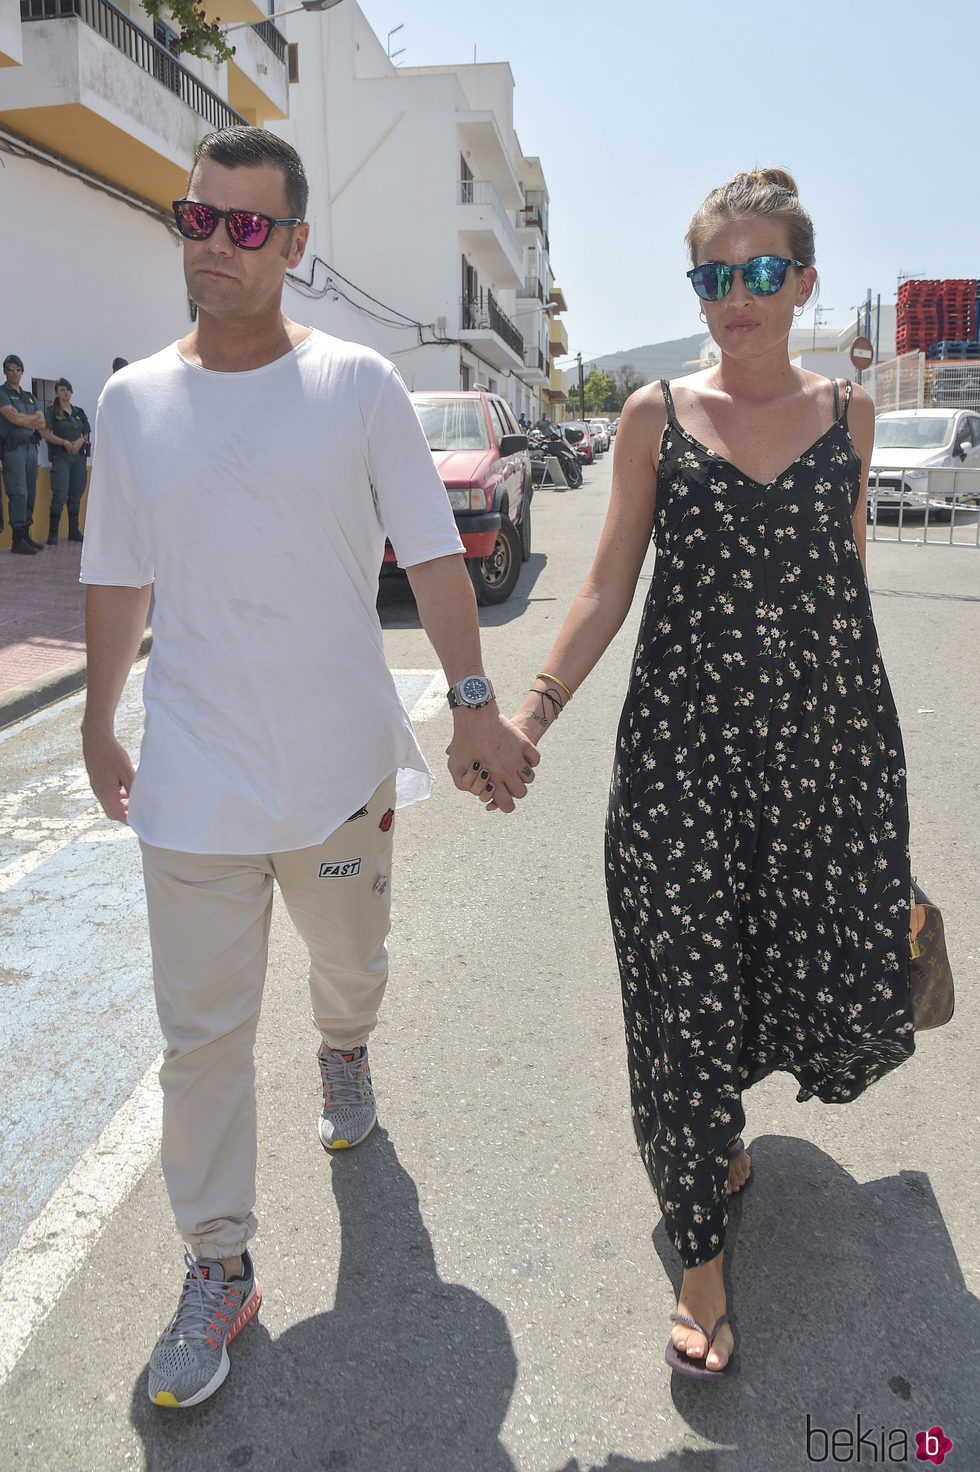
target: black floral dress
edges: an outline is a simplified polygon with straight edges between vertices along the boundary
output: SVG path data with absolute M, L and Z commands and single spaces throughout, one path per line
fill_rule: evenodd
M 847 430 L 848 383 L 834 424 L 780 476 L 763 487 L 679 427 L 667 383 L 662 383 L 668 416 L 658 469 L 655 572 L 643 614 L 617 745 L 606 834 L 607 893 L 623 990 L 634 1126 L 671 1235 L 687 1267 L 710 1260 L 725 1243 L 729 1147 L 743 1128 L 742 1090 L 779 1068 L 800 1082 L 799 1100 L 850 1101 L 915 1050 L 908 987 L 909 866 L 903 746 L 851 523 L 860 483 L 860 463 Z

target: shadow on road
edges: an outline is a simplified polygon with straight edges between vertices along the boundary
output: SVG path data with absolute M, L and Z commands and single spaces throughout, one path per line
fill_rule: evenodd
M 166 1413 L 148 1403 L 145 1371 L 136 1385 L 131 1418 L 144 1443 L 148 1472 L 175 1472 L 179 1469 L 294 1467 L 304 1472 L 514 1472 L 514 1465 L 497 1438 L 516 1379 L 516 1359 L 504 1315 L 471 1290 L 440 1280 L 413 1181 L 401 1166 L 387 1134 L 379 1127 L 359 1149 L 331 1159 L 332 1183 L 341 1221 L 341 1253 L 334 1310 L 303 1319 L 274 1342 L 261 1325 L 261 1314 L 232 1347 L 232 1374 L 218 1395 L 197 1409 Z M 311 1262 L 311 1274 L 319 1284 L 331 1269 Z
M 976 1384 L 980 1305 L 966 1289 L 928 1177 L 912 1171 L 861 1185 L 821 1150 L 799 1139 L 765 1136 L 751 1144 L 755 1176 L 750 1192 L 733 1208 L 728 1251 L 740 1374 L 710 1387 L 673 1376 L 671 1390 L 676 1410 L 706 1447 L 686 1447 L 645 1462 L 611 1451 L 601 1465 L 570 1460 L 553 1472 L 800 1472 L 809 1465 L 806 1429 L 867 1435 L 862 1462 L 887 1466 L 895 1431 L 907 1436 L 909 1464 L 916 1465 L 915 1432 L 939 1425 L 963 1452 L 980 1444 Z M 478 1294 L 440 1279 L 415 1188 L 381 1128 L 361 1147 L 330 1162 L 343 1235 L 335 1307 L 296 1324 L 274 1342 L 258 1319 L 232 1348 L 233 1374 L 216 1398 L 189 1412 L 163 1412 L 148 1404 L 145 1371 L 134 1389 L 131 1416 L 144 1444 L 147 1472 L 199 1472 L 200 1467 L 269 1469 L 294 1466 L 302 1472 L 519 1472 L 499 1438 L 518 1369 L 504 1316 Z M 676 1289 L 682 1269 L 661 1225 L 653 1240 Z M 312 1261 L 311 1276 L 319 1285 L 331 1268 Z M 637 1419 L 649 1429 L 652 1409 L 643 1406 Z M 819 1436 L 809 1450 L 824 1451 Z
M 910 1171 L 861 1184 L 819 1148 L 797 1138 L 768 1136 L 751 1143 L 754 1178 L 750 1189 L 733 1208 L 726 1253 L 729 1303 L 736 1335 L 739 1375 L 710 1387 L 673 1375 L 672 1394 L 676 1409 L 700 1437 L 738 1450 L 705 1452 L 704 1472 L 785 1472 L 834 1458 L 820 1433 L 839 1429 L 852 1435 L 849 1461 L 857 1463 L 858 1435 L 866 1435 L 861 1463 L 900 1464 L 901 1432 L 907 1434 L 909 1463 L 917 1466 L 915 1433 L 938 1425 L 972 1458 L 980 1442 L 977 1388 L 980 1303 L 966 1288 L 942 1215 L 926 1174 Z M 683 1270 L 661 1223 L 653 1242 L 677 1291 Z M 846 1435 L 837 1443 L 842 1453 L 849 1447 Z

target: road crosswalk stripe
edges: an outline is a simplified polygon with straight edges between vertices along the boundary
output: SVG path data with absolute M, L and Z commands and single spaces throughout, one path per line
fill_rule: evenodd
M 163 1058 L 158 1058 L 142 1077 L 140 1083 L 0 1265 L 0 1386 L 6 1380 L 35 1332 L 79 1270 L 107 1224 L 142 1175 L 158 1148 L 163 1103 L 157 1076 Z
M 157 1059 L 140 1079 L 138 1085 L 0 1264 L 0 1386 L 8 1378 L 37 1330 L 77 1274 L 111 1218 L 140 1179 L 159 1148 L 162 1106 L 158 1075 L 161 1059 Z M 7 892 L 52 857 L 106 820 L 97 804 L 56 825 L 0 870 L 0 894 Z M 440 670 L 393 670 L 400 697 L 414 723 L 428 720 L 445 707 L 445 678 Z M 85 771 L 75 767 L 50 780 L 65 791 L 77 790 Z M 19 802 L 24 794 L 9 794 Z

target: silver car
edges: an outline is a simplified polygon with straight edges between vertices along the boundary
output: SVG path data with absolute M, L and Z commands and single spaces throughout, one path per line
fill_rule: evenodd
M 883 509 L 928 510 L 932 519 L 948 519 L 953 505 L 976 497 L 980 488 L 980 414 L 969 409 L 926 408 L 885 412 L 876 418 L 868 491 L 868 513 L 870 520 Z
M 604 452 L 608 450 L 610 445 L 610 435 L 607 421 L 603 419 L 594 419 L 587 422 L 597 452 Z

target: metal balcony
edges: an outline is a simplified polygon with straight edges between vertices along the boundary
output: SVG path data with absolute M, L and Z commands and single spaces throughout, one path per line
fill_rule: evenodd
M 543 383 L 548 381 L 550 377 L 550 367 L 549 362 L 541 348 L 537 346 L 530 346 L 525 348 L 524 359 L 525 377 L 531 381 Z
M 524 339 L 517 327 L 500 308 L 492 293 L 486 292 L 481 300 L 462 300 L 460 338 L 494 366 L 502 371 L 522 368 L 524 363 Z
M 546 251 L 550 253 L 550 244 L 543 213 L 538 205 L 525 204 L 520 212 L 520 227 L 526 229 L 536 228 L 543 238 Z
M 24 22 L 76 17 L 92 28 L 145 72 L 165 86 L 217 130 L 248 121 L 183 66 L 169 50 L 131 20 L 109 0 L 21 0 L 21 17 Z
M 518 289 L 517 294 L 518 298 L 535 298 L 543 302 L 545 294 L 543 282 L 536 276 L 527 276 L 524 285 Z
M 457 222 L 461 244 L 483 275 L 500 288 L 518 288 L 524 284 L 524 255 L 514 226 L 503 206 L 492 183 L 486 180 L 469 179 L 457 181 Z
M 252 25 L 251 30 L 265 42 L 280 62 L 285 62 L 286 47 L 287 43 L 286 38 L 270 19 Z

